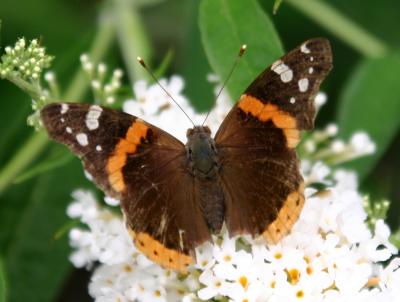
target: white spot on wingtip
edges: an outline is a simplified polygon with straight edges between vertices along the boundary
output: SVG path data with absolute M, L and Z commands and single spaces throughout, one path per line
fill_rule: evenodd
M 70 127 L 66 127 L 66 132 L 68 133 L 72 133 L 72 129 Z
M 60 119 L 63 124 L 65 121 L 65 120 L 66 119 L 62 118 Z
M 312 62 L 314 61 L 314 57 L 312 55 L 310 58 L 311 63 Z
M 96 148 L 97 151 L 102 151 L 102 147 L 99 145 L 97 145 Z
M 290 82 L 293 78 L 293 71 L 285 64 L 280 60 L 277 60 L 271 67 L 271 71 L 272 69 L 275 73 L 279 74 L 282 82 L 286 83 Z
M 69 105 L 65 103 L 63 103 L 61 104 L 61 108 L 60 112 L 61 114 L 65 114 L 69 109 Z
M 307 47 L 306 43 L 303 43 L 301 46 L 301 52 L 306 53 L 304 54 L 309 54 L 311 52 L 309 48 Z
M 87 146 L 89 142 L 88 143 L 88 138 L 86 134 L 84 133 L 80 133 L 76 135 L 76 138 L 78 142 L 81 146 Z
M 98 128 L 99 126 L 99 119 L 101 115 L 103 110 L 100 106 L 96 105 L 92 105 L 89 109 L 88 113 L 87 113 L 85 121 L 86 125 L 89 130 L 94 130 Z
M 280 60 L 278 60 L 274 62 L 271 66 L 271 70 L 274 70 L 275 72 L 276 67 L 281 64 L 282 64 L 282 61 Z
M 306 92 L 308 90 L 309 82 L 307 78 L 303 78 L 305 79 L 301 79 L 298 81 L 299 91 L 302 92 Z
M 293 96 L 292 98 L 291 96 L 290 101 L 291 104 L 295 104 L 296 100 Z
M 293 71 L 290 69 L 286 71 L 281 74 L 280 77 L 282 81 L 282 82 L 286 83 L 290 82 L 293 78 Z
M 310 67 L 308 71 L 310 75 L 311 74 L 314 72 L 314 68 L 312 67 Z

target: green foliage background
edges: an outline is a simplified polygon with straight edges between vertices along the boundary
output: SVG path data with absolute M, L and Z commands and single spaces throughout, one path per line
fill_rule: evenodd
M 53 66 L 61 83 L 64 99 L 77 101 L 90 100 L 87 81 L 79 69 L 79 55 L 90 50 L 93 58 L 126 69 L 127 98 L 129 94 L 129 82 L 146 76 L 135 61 L 136 56 L 141 55 L 156 68 L 170 51 L 173 55 L 165 74 L 182 74 L 186 81 L 186 93 L 198 110 L 206 110 L 212 102 L 212 88 L 206 80 L 206 74 L 213 71 L 224 77 L 227 73 L 239 46 L 248 43 L 248 50 L 226 89 L 235 98 L 260 71 L 283 53 L 307 39 L 318 36 L 327 37 L 332 42 L 334 57 L 334 68 L 323 87 L 329 97 L 328 105 L 324 106 L 317 119 L 317 125 L 322 126 L 332 121 L 338 122 L 341 137 L 347 138 L 356 130 L 366 130 L 379 147 L 375 155 L 355 161 L 350 167 L 359 171 L 362 191 L 378 199 L 387 198 L 392 201 L 388 219 L 392 229 L 398 229 L 400 222 L 400 142 L 399 138 L 400 110 L 400 2 L 395 0 L 377 1 L 349 0 L 322 1 L 314 0 L 283 0 L 276 15 L 272 14 L 274 1 L 238 0 L 150 0 L 54 1 L 2 0 L 0 4 L 1 34 L 1 48 L 13 44 L 18 37 L 34 38 L 41 37 L 41 42 L 56 59 Z M 48 141 L 43 133 L 36 133 L 26 125 L 26 118 L 31 112 L 31 100 L 24 93 L 7 81 L 0 82 L 0 301 L 91 301 L 86 295 L 86 274 L 74 272 L 68 261 L 69 249 L 66 236 L 55 240 L 54 235 L 68 222 L 65 212 L 72 190 L 78 187 L 93 187 L 84 177 L 79 160 L 66 156 L 66 149 Z

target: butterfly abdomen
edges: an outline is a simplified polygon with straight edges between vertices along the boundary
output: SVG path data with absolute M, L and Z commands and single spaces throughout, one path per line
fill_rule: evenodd
M 220 184 L 215 176 L 211 178 L 207 179 L 196 179 L 196 187 L 198 188 L 197 195 L 199 197 L 201 209 L 207 224 L 212 233 L 219 233 L 222 227 L 225 217 L 225 206 L 224 195 Z

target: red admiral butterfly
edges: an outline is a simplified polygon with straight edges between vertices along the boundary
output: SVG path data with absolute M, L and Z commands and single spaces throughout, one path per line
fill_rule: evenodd
M 166 132 L 138 118 L 122 112 L 95 105 L 64 103 L 54 103 L 46 106 L 41 112 L 43 122 L 51 138 L 66 145 L 83 160 L 84 167 L 93 177 L 97 185 L 110 196 L 120 199 L 127 227 L 138 249 L 155 262 L 167 268 L 184 271 L 188 265 L 194 262 L 194 249 L 203 242 L 212 240 L 211 234 L 219 232 L 224 222 L 231 236 L 241 234 L 262 235 L 270 242 L 276 243 L 288 233 L 298 218 L 304 204 L 303 183 L 299 170 L 299 162 L 295 149 L 300 140 L 300 131 L 313 129 L 315 112 L 313 101 L 321 83 L 332 67 L 332 57 L 329 41 L 320 38 L 307 41 L 274 63 L 258 76 L 240 97 L 221 125 L 213 139 L 209 127 L 197 126 L 187 131 L 188 142 L 186 146 Z

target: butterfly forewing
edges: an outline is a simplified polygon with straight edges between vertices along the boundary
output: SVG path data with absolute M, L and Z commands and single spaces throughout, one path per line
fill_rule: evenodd
M 94 105 L 59 103 L 46 106 L 41 113 L 43 122 L 51 138 L 66 145 L 82 159 L 85 168 L 92 176 L 96 184 L 109 195 L 120 199 L 126 223 L 138 249 L 154 261 L 166 267 L 182 271 L 193 261 L 194 247 L 211 238 L 198 204 L 193 178 L 185 171 L 186 153 L 183 144 L 173 137 L 160 129 L 126 113 Z
M 298 217 L 304 202 L 302 178 L 300 174 L 298 160 L 295 148 L 299 142 L 301 130 L 313 129 L 315 115 L 314 98 L 323 80 L 332 67 L 332 58 L 329 42 L 324 39 L 314 39 L 305 42 L 275 62 L 257 77 L 244 93 L 225 119 L 215 137 L 216 145 L 222 161 L 220 179 L 225 191 L 226 211 L 226 223 L 230 233 L 249 233 L 253 235 L 264 234 L 271 242 L 276 242 L 288 232 Z

